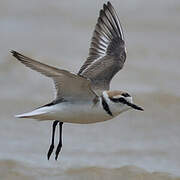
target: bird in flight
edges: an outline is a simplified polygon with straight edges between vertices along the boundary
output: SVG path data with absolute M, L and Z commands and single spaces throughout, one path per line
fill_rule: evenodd
M 55 156 L 56 161 L 62 146 L 62 127 L 63 123 L 75 123 L 84 124 L 100 122 L 112 119 L 121 113 L 130 109 L 143 110 L 141 107 L 133 103 L 132 97 L 127 92 L 116 90 L 109 90 L 111 80 L 118 71 L 122 69 L 126 59 L 126 50 L 124 37 L 122 27 L 116 12 L 110 2 L 107 2 L 100 11 L 99 15 L 91 41 L 89 52 L 87 59 L 82 66 L 77 74 L 74 74 L 68 71 L 47 65 L 32 59 L 12 50 L 11 52 L 13 56 L 26 66 L 52 79 L 54 82 L 56 90 L 56 98 L 50 103 L 40 107 L 30 112 L 18 115 L 15 117 L 22 118 L 32 118 L 40 121 L 45 120 L 49 120 L 53 121 L 52 130 L 52 138 L 50 147 L 47 155 L 48 161 L 54 149 L 54 139 L 56 127 L 59 124 L 59 142 L 56 149 Z

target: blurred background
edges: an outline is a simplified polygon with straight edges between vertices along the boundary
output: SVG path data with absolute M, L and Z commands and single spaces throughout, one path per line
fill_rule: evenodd
M 88 125 L 64 124 L 63 129 L 63 148 L 58 161 L 54 161 L 54 155 L 49 162 L 46 157 L 50 142 L 51 128 L 52 122 L 39 122 L 29 119 L 25 120 L 13 118 L 15 114 L 24 113 L 49 102 L 54 99 L 53 85 L 51 80 L 27 68 L 12 57 L 9 51 L 12 49 L 47 64 L 70 70 L 72 72 L 76 73 L 87 57 L 91 37 L 101 8 L 106 1 L 63 0 L 59 1 L 37 0 L 28 1 L 18 0 L 0 0 L 0 7 L 0 179 L 50 179 L 54 180 L 59 179 L 104 179 L 143 180 L 180 179 L 180 75 L 180 21 L 180 0 L 153 0 L 149 1 L 139 0 L 111 0 L 120 18 L 124 31 L 128 53 L 124 68 L 116 75 L 111 84 L 111 89 L 128 91 L 134 97 L 134 101 L 145 108 L 145 112 L 129 111 L 110 121 Z

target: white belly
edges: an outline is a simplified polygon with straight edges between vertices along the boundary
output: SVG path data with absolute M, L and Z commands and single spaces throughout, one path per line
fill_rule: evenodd
M 99 122 L 108 120 L 113 118 L 113 117 L 106 113 L 106 111 L 102 108 L 100 104 L 98 103 L 95 105 L 92 104 L 94 103 L 84 104 L 86 103 L 73 104 L 68 102 L 64 102 L 52 106 L 48 106 L 40 108 L 34 111 L 35 112 L 39 111 L 36 116 L 33 117 L 33 118 L 41 120 L 58 120 L 62 122 L 77 123 L 85 124 Z

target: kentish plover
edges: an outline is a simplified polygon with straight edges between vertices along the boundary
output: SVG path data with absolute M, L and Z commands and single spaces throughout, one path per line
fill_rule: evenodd
M 84 63 L 77 74 L 74 74 L 66 70 L 55 68 L 27 57 L 15 51 L 10 51 L 20 62 L 34 70 L 39 72 L 44 75 L 53 79 L 57 91 L 56 98 L 50 103 L 36 109 L 31 112 L 18 115 L 15 117 L 22 118 L 31 118 L 39 120 L 54 120 L 52 134 L 52 142 L 47 155 L 49 160 L 54 147 L 54 137 L 56 125 L 59 124 L 60 132 L 59 143 L 57 147 L 55 159 L 57 159 L 62 146 L 62 127 L 63 123 L 78 123 L 83 124 L 101 122 L 114 118 L 121 113 L 130 109 L 143 110 L 142 108 L 134 104 L 131 96 L 129 93 L 121 91 L 113 91 L 109 90 L 110 81 L 118 71 L 122 69 L 126 58 L 126 50 L 123 32 L 119 19 L 113 7 L 110 2 L 104 4 L 103 8 L 100 12 L 99 16 L 93 35 L 90 46 L 88 58 Z

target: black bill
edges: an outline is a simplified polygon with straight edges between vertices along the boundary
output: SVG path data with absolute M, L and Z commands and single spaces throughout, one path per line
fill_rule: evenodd
M 132 103 L 129 102 L 126 104 L 134 109 L 142 111 L 143 111 L 145 110 L 141 107 Z

